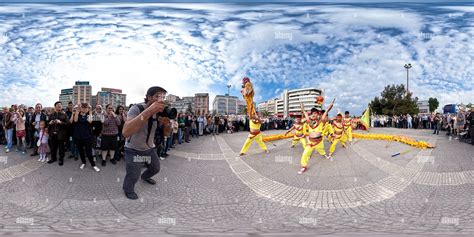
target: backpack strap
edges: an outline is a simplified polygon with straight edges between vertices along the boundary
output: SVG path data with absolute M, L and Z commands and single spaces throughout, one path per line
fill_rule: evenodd
M 144 105 L 138 104 L 134 104 L 134 106 L 137 106 L 139 110 L 139 114 L 140 114 L 146 109 L 142 106 Z M 129 143 L 130 143 L 132 136 L 130 136 L 127 141 Z
M 148 144 L 149 139 L 153 124 L 154 120 L 152 115 L 148 120 L 147 132 L 146 141 L 147 146 Z M 135 104 L 135 106 L 137 106 L 140 112 L 138 113 L 140 114 L 145 110 L 144 106 L 140 104 Z M 128 140 L 129 144 L 131 140 L 131 135 L 130 138 Z

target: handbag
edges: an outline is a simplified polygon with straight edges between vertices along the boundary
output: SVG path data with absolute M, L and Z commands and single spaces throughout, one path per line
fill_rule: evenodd
M 40 147 L 41 145 L 41 141 L 44 134 L 44 130 L 41 134 L 41 135 L 38 141 L 37 142 L 37 146 Z

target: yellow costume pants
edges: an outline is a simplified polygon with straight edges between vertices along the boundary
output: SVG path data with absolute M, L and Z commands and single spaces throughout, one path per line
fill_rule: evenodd
M 303 149 L 305 149 L 306 145 L 306 139 L 303 135 L 303 137 L 300 137 L 294 136 L 292 143 L 292 146 L 295 146 L 299 141 L 302 145 Z
M 251 143 L 255 140 L 261 149 L 266 150 L 268 149 L 263 141 L 263 137 L 261 133 L 259 133 L 259 134 L 255 136 L 249 135 L 246 140 L 240 152 L 241 153 L 246 153 L 250 147 Z
M 345 144 L 346 140 L 347 142 L 347 137 L 344 135 L 343 135 L 339 138 L 335 138 L 332 143 L 330 148 L 330 152 L 331 154 L 334 153 L 336 146 L 339 141 L 342 143 L 340 144 Z
M 323 141 L 322 141 L 318 144 L 314 146 L 311 146 L 312 142 L 308 142 L 302 155 L 301 160 L 301 166 L 303 167 L 307 167 L 308 163 L 309 160 L 314 150 L 316 150 L 319 154 L 324 156 L 326 154 Z
M 352 127 L 348 127 L 345 131 L 346 135 L 347 133 L 347 139 L 350 141 L 348 142 L 352 142 Z

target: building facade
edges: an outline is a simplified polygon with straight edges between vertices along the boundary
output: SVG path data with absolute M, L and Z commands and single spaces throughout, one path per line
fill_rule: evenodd
M 267 111 L 275 116 L 284 118 L 288 117 L 297 116 L 301 116 L 301 109 L 300 104 L 302 103 L 306 111 L 308 111 L 312 108 L 316 106 L 316 98 L 321 95 L 323 95 L 323 90 L 316 88 L 301 88 L 303 89 L 288 90 L 284 90 L 281 95 L 279 99 L 271 99 L 267 101 L 263 102 L 259 104 L 259 110 L 262 111 L 262 109 Z
M 209 94 L 207 93 L 196 93 L 194 97 L 194 102 L 195 108 L 194 106 L 195 114 L 198 115 L 204 115 L 209 113 Z
M 181 98 L 177 96 L 171 95 L 170 97 L 169 94 L 166 98 L 167 102 L 169 103 L 171 107 L 176 108 L 177 112 L 180 113 L 185 113 L 189 112 L 194 113 L 195 109 L 195 97 L 191 96 Z
M 180 99 L 178 96 L 172 94 L 168 94 L 167 96 L 166 94 L 165 100 L 170 103 L 170 104 L 175 102 Z
M 69 102 L 73 102 L 74 104 L 73 88 L 69 88 L 67 89 L 63 89 L 61 90 L 61 94 L 59 96 L 59 100 L 63 106 L 68 104 Z
M 121 89 L 107 88 L 101 88 L 101 91 L 97 92 L 96 97 L 96 103 L 94 104 L 101 104 L 104 109 L 107 104 L 111 104 L 115 109 L 118 105 L 126 106 L 126 94 L 123 94 Z
M 239 114 L 239 102 L 238 97 L 234 96 L 230 96 L 227 94 L 225 95 L 216 95 L 216 96 L 213 101 L 213 112 L 214 114 L 225 115 L 234 115 Z
M 73 89 L 73 103 L 76 104 L 83 103 L 87 103 L 91 104 L 92 91 L 92 87 L 89 83 L 88 81 L 76 81 L 75 84 L 72 89 Z
M 259 103 L 257 107 L 259 112 L 267 111 L 270 115 L 275 115 L 277 112 L 277 103 L 278 99 L 270 99 L 270 100 Z

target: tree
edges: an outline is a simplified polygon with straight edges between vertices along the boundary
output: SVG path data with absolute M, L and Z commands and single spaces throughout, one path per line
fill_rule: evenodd
M 429 109 L 430 113 L 434 112 L 438 107 L 439 106 L 439 102 L 438 102 L 437 98 L 434 98 L 430 97 L 428 101 L 429 107 Z
M 264 117 L 268 117 L 272 115 L 272 113 L 266 110 L 263 110 L 262 113 L 263 118 Z
M 370 103 L 370 107 L 374 113 L 379 114 L 389 115 L 389 116 L 405 114 L 418 114 L 419 110 L 417 105 L 418 97 L 412 98 L 412 93 L 406 93 L 406 90 L 403 84 L 399 85 L 387 85 L 381 93 L 380 98 L 376 96 Z
M 193 112 L 192 106 L 191 103 L 188 103 L 188 106 L 186 110 L 186 113 L 188 113 L 192 114 Z

